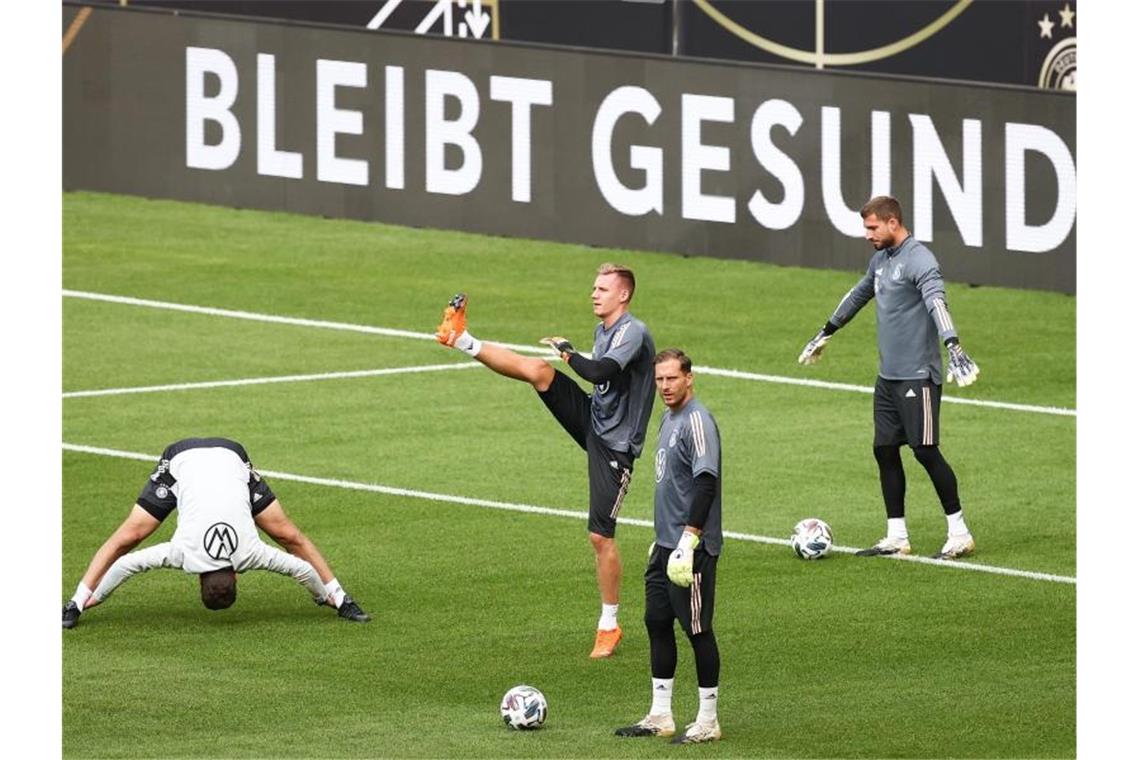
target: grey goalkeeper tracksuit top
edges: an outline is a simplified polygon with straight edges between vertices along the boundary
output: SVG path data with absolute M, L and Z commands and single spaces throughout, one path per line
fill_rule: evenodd
M 879 375 L 888 380 L 929 379 L 936 384 L 941 384 L 943 370 L 940 343 L 957 335 L 946 304 L 944 281 L 933 253 L 912 236 L 908 236 L 899 246 L 878 251 L 872 256 L 866 274 L 841 300 L 829 321 L 843 327 L 872 298 L 876 299 L 880 364 Z

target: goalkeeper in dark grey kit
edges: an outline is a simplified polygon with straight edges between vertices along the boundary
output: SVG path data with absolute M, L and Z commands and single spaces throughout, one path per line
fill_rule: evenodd
M 880 367 L 874 393 L 874 448 L 887 515 L 887 535 L 872 547 L 857 552 L 861 556 L 911 554 L 904 514 L 905 478 L 900 452 L 901 444 L 907 443 L 930 477 L 947 517 L 948 536 L 936 559 L 954 559 L 974 553 L 975 542 L 965 522 L 954 471 L 939 450 L 939 420 L 942 373 L 940 339 L 949 352 L 947 379 L 965 387 L 976 380 L 980 369 L 961 346 L 946 303 L 944 282 L 935 256 L 904 227 L 901 207 L 896 199 L 880 195 L 868 201 L 861 210 L 866 238 L 876 248 L 865 275 L 843 298 L 824 327 L 807 344 L 798 358 L 801 364 L 814 364 L 832 335 L 853 318 L 870 299 L 876 299 Z

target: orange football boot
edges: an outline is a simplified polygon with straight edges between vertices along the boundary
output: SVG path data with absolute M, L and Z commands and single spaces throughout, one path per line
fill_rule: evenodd
M 620 626 L 611 630 L 607 630 L 597 629 L 595 644 L 590 656 L 591 658 L 596 659 L 604 658 L 612 656 L 622 637 L 622 630 Z
M 443 313 L 443 318 L 436 332 L 436 338 L 443 345 L 454 347 L 456 339 L 466 330 L 466 312 L 467 296 L 463 293 L 457 293 L 449 302 Z

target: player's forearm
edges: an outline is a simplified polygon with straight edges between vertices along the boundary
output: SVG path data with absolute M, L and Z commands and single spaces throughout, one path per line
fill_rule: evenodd
M 945 344 L 958 340 L 958 336 L 944 297 L 938 295 L 927 299 L 926 304 L 927 308 L 939 334 L 941 340 Z
M 916 278 L 916 285 L 921 295 L 927 310 L 936 328 L 943 343 L 958 338 L 957 333 L 947 305 L 945 283 L 937 266 L 932 266 Z
M 114 563 L 133 549 L 140 541 L 126 540 L 113 534 L 100 548 L 93 557 L 82 579 L 82 583 L 89 589 L 93 589 L 97 586 Z
M 703 530 L 716 495 L 717 485 L 717 477 L 704 471 L 696 477 L 692 504 L 687 522 L 688 527 Z
M 584 379 L 593 384 L 601 384 L 617 378 L 621 372 L 621 365 L 613 359 L 604 357 L 597 360 L 589 359 L 577 353 L 570 353 L 567 360 L 571 368 Z
M 849 322 L 870 300 L 874 295 L 873 281 L 864 278 L 851 289 L 838 304 L 827 322 L 835 326 L 833 332 Z
M 290 554 L 310 564 L 317 573 L 322 583 L 327 583 L 335 577 L 328 564 L 313 542 L 305 534 L 300 534 L 298 538 L 285 547 Z

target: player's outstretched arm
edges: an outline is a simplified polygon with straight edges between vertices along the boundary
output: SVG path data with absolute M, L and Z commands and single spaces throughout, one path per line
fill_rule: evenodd
M 957 381 L 960 386 L 967 386 L 975 382 L 980 372 L 977 365 L 962 348 L 946 299 L 945 286 L 941 273 L 932 255 L 922 262 L 920 271 L 914 279 L 921 293 L 931 318 L 942 340 L 948 351 L 947 382 Z
M 286 514 L 279 501 L 275 499 L 270 505 L 258 513 L 254 518 L 256 525 L 289 553 L 309 563 L 317 572 L 322 582 L 327 583 L 335 578 L 331 568 L 315 545 L 292 521 Z
M 266 546 L 267 552 L 276 552 L 280 557 L 271 557 L 264 568 L 290 575 L 314 592 L 314 600 L 321 604 L 327 604 L 337 609 L 339 616 L 355 622 L 367 622 L 371 619 L 342 587 L 323 556 L 312 541 L 287 517 L 279 501 L 275 499 L 271 504 L 255 516 L 255 524 L 287 551 L 288 555 Z M 312 583 L 311 575 L 315 576 L 316 584 Z M 287 558 L 290 562 L 282 561 L 281 557 Z
M 353 622 L 366 623 L 372 619 L 335 581 L 327 585 L 323 583 L 314 567 L 304 560 L 262 543 L 251 564 L 243 569 L 262 569 L 290 576 L 310 591 L 317 605 L 327 605 L 335 608 L 339 617 Z
M 569 340 L 559 336 L 541 338 L 540 343 L 548 345 L 560 354 L 562 359 L 582 378 L 594 384 L 601 384 L 617 378 L 621 374 L 622 366 L 618 361 L 607 356 L 597 360 L 588 358 L 578 353 Z
M 840 301 L 830 318 L 815 336 L 805 345 L 798 359 L 800 364 L 810 365 L 818 361 L 824 348 L 833 334 L 852 319 L 874 296 L 874 271 L 869 267 L 867 272 L 860 280 Z

